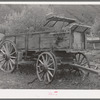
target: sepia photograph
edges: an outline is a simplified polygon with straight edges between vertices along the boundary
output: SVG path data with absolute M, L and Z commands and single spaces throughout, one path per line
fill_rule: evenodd
M 100 4 L 66 4 L 68 3 L 62 4 L 36 4 L 32 4 L 0 4 L 0 89 L 57 89 L 70 90 L 84 90 L 82 89 L 91 90 L 100 90 Z M 59 91 L 48 92 L 48 95 L 57 95 Z

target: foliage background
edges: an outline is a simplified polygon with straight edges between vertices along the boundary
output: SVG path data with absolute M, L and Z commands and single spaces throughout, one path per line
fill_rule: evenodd
M 88 25 L 91 25 L 92 27 L 92 32 L 97 34 L 100 29 L 100 19 L 100 6 L 98 5 L 19 5 L 1 4 L 0 7 L 0 31 L 1 33 L 12 34 L 18 34 L 30 32 L 39 31 L 44 30 L 43 24 L 45 23 L 47 14 L 51 13 L 51 12 L 56 15 L 67 17 L 74 18 L 78 20 L 78 21 Z

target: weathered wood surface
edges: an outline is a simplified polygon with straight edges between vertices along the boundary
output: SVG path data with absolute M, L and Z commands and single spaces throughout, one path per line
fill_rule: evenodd
M 48 33 L 50 34 L 37 34 L 33 35 L 33 34 L 26 35 L 13 36 L 9 37 L 8 35 L 7 39 L 15 42 L 15 36 L 16 38 L 16 45 L 17 49 L 25 49 L 26 47 L 25 42 L 26 44 L 26 42 L 27 40 L 28 45 L 28 50 L 39 50 L 47 48 L 48 49 L 55 48 L 59 48 L 57 49 L 61 48 L 59 49 L 64 48 L 69 48 L 69 34 L 61 33 L 57 34 L 53 33 Z M 29 39 L 26 40 L 25 37 L 25 36 Z
M 31 48 L 32 50 L 37 49 L 41 49 L 39 50 L 44 49 L 48 48 L 46 49 L 50 48 L 48 49 L 53 48 L 68 48 L 69 46 L 69 34 L 61 34 L 63 35 L 59 34 L 60 35 L 51 33 L 49 34 L 45 34 L 35 35 L 31 36 L 31 34 L 28 39 L 28 47 L 29 51 Z
M 29 35 L 28 40 L 28 50 L 32 50 L 39 49 L 39 35 Z

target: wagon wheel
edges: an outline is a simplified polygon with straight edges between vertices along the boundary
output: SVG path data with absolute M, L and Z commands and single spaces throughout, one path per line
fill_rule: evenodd
M 55 75 L 56 69 L 56 62 L 55 57 L 52 53 L 48 52 L 44 52 L 40 54 L 37 61 L 36 66 L 36 70 L 38 78 L 40 81 L 44 81 L 46 83 L 44 84 L 49 84 L 53 79 Z
M 86 56 L 82 53 L 79 53 L 79 52 L 75 54 L 75 56 L 74 63 L 80 65 L 84 67 L 90 68 L 90 65 L 88 60 Z M 79 68 L 75 68 L 76 72 L 80 74 L 82 76 L 82 80 L 84 80 L 86 77 L 87 75 L 88 77 L 89 73 L 88 71 L 85 71 Z
M 6 40 L 1 44 L 0 49 L 0 69 L 5 72 L 8 73 L 9 73 L 13 72 L 17 64 L 17 51 L 14 43 L 8 40 Z

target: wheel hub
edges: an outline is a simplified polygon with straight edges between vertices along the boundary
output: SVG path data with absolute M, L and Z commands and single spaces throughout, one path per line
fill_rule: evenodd
M 3 55 L 6 61 L 7 59 L 7 62 L 10 58 L 10 56 L 6 54 L 4 55 Z

